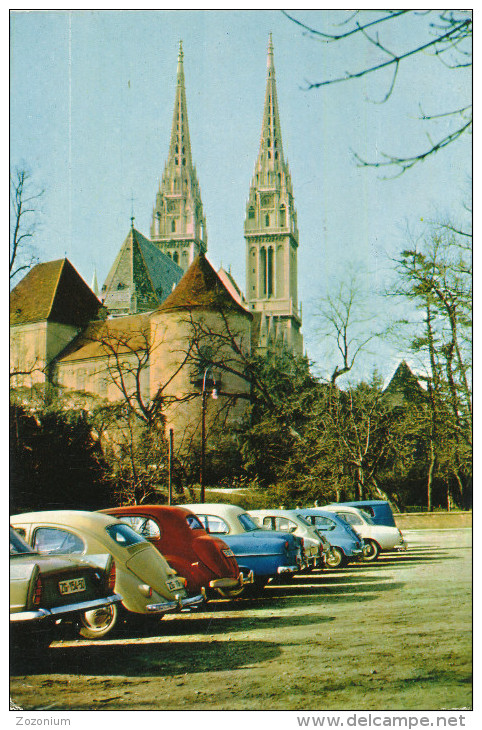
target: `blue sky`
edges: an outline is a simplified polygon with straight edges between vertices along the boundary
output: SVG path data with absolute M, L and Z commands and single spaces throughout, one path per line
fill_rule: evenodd
M 136 228 L 148 236 L 155 195 L 168 150 L 174 98 L 178 45 L 182 38 L 191 142 L 207 221 L 209 258 L 216 267 L 230 268 L 243 290 L 245 285 L 245 245 L 243 233 L 246 200 L 258 149 L 264 97 L 268 34 L 272 31 L 284 152 L 291 169 L 300 235 L 298 258 L 300 299 L 303 303 L 305 345 L 311 358 L 321 361 L 327 356 L 315 333 L 316 323 L 312 315 L 318 299 L 336 290 L 350 271 L 358 274 L 374 314 L 390 305 L 377 295 L 390 281 L 390 259 L 406 244 L 405 226 L 420 230 L 422 220 L 459 215 L 469 199 L 471 180 L 471 136 L 464 138 L 397 179 L 382 180 L 377 170 L 357 168 L 351 149 L 371 160 L 380 152 L 416 154 L 427 146 L 426 128 L 418 119 L 421 101 L 425 113 L 435 114 L 466 104 L 472 91 L 469 71 L 448 72 L 435 58 L 417 55 L 401 69 L 393 95 L 386 104 L 379 104 L 390 78 L 379 76 L 307 92 L 306 80 L 317 81 L 358 69 L 373 57 L 367 42 L 325 45 L 308 38 L 279 11 L 43 11 L 11 13 L 11 97 L 10 164 L 29 167 L 36 183 L 45 189 L 35 244 L 41 261 L 67 256 L 89 284 L 95 267 L 102 283 L 129 229 L 133 196 Z M 398 51 L 424 37 L 425 21 L 423 17 L 394 25 L 386 44 Z M 387 347 L 367 355 L 361 364 L 366 373 L 376 363 L 383 374 L 390 375 L 404 351 Z M 300 20 L 319 28 L 339 19 L 338 11 L 292 11 Z M 432 130 L 435 137 L 443 135 L 447 121 L 442 118 Z

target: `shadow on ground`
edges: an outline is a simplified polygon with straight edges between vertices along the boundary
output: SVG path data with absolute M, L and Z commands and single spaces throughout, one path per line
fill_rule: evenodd
M 137 644 L 123 644 L 121 648 L 118 643 L 62 646 L 62 644 L 55 645 L 45 652 L 44 656 L 35 660 L 27 656 L 17 657 L 11 663 L 11 676 L 32 675 L 82 675 L 148 677 L 155 677 L 218 671 L 232 670 L 280 657 L 281 651 L 277 644 L 264 641 L 221 641 L 212 639 L 208 641 L 170 642 L 143 641 Z

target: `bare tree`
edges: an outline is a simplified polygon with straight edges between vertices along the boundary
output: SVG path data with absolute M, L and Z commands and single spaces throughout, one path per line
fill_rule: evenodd
M 377 55 L 375 60 L 354 71 L 345 71 L 329 79 L 308 82 L 307 89 L 318 89 L 326 86 L 359 79 L 388 70 L 392 72 L 391 79 L 379 103 L 387 102 L 394 90 L 399 72 L 407 60 L 417 56 L 430 54 L 445 66 L 447 71 L 467 68 L 472 66 L 472 16 L 469 10 L 358 10 L 344 12 L 345 16 L 339 26 L 332 32 L 311 27 L 284 11 L 285 15 L 309 37 L 326 44 L 348 43 L 358 37 L 363 38 Z M 374 162 L 368 162 L 355 153 L 355 157 L 359 165 L 380 168 L 388 167 L 402 173 L 443 149 L 472 129 L 472 104 L 469 98 L 462 107 L 435 113 L 426 113 L 420 103 L 420 120 L 427 122 L 443 119 L 450 125 L 449 131 L 437 139 L 427 134 L 428 142 L 426 148 L 416 155 L 402 156 L 382 153 L 382 159 Z M 405 50 L 397 51 L 393 49 L 393 40 L 387 43 L 380 35 L 385 29 L 388 37 L 395 24 L 401 27 L 408 17 L 416 18 L 418 24 L 425 23 L 424 30 L 426 37 L 424 42 L 413 42 L 411 34 L 406 34 Z M 470 96 L 470 82 L 467 90 Z
M 327 343 L 334 343 L 336 352 L 339 360 L 336 364 L 328 381 L 334 386 L 337 379 L 341 376 L 351 371 L 357 359 L 371 341 L 383 335 L 381 329 L 377 329 L 375 315 L 366 309 L 366 305 L 361 288 L 357 280 L 356 276 L 352 275 L 349 280 L 341 283 L 338 292 L 327 296 L 318 302 L 315 315 L 318 324 L 316 332 L 321 341 Z
M 30 172 L 17 168 L 10 174 L 10 249 L 9 262 L 10 280 L 14 279 L 19 273 L 32 267 L 37 261 L 32 245 L 32 241 L 36 229 L 38 209 L 38 203 L 43 194 L 43 190 L 34 189 Z

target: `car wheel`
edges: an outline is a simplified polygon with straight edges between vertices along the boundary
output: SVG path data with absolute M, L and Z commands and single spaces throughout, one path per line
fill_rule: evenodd
M 367 562 L 372 562 L 377 560 L 380 550 L 379 545 L 373 540 L 365 540 L 365 547 L 363 553 L 363 560 Z
M 81 614 L 79 624 L 79 633 L 83 638 L 96 639 L 102 638 L 112 631 L 118 622 L 119 616 L 119 611 L 116 604 L 112 604 L 105 607 L 85 612 Z
M 332 547 L 325 560 L 326 566 L 333 569 L 345 566 L 346 560 L 343 551 L 337 547 Z

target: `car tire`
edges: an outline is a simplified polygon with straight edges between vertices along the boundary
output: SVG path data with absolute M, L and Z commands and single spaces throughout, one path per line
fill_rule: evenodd
M 99 639 L 104 637 L 113 630 L 116 625 L 118 625 L 120 612 L 117 604 L 111 604 L 103 608 L 85 612 L 80 615 L 79 620 L 79 635 L 84 638 L 91 639 Z
M 366 562 L 372 562 L 376 561 L 378 557 L 380 552 L 380 548 L 378 544 L 373 540 L 369 539 L 365 541 L 365 547 L 363 553 L 363 560 Z
M 346 564 L 346 559 L 344 554 L 342 550 L 338 547 L 332 547 L 331 551 L 327 554 L 325 561 L 326 566 L 330 569 L 336 569 L 342 567 Z

